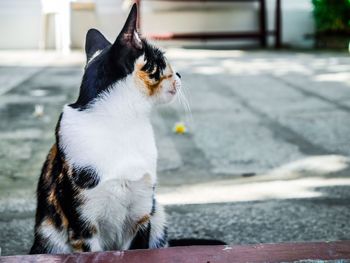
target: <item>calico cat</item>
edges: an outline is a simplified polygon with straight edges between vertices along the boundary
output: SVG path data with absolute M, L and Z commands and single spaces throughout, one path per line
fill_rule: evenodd
M 151 109 L 155 104 L 171 102 L 181 87 L 180 75 L 174 71 L 162 52 L 140 37 L 136 29 L 137 8 L 134 4 L 122 30 L 114 43 L 109 43 L 100 32 L 94 29 L 89 30 L 86 37 L 86 49 L 87 61 L 78 98 L 75 103 L 65 106 L 56 126 L 56 140 L 47 157 L 37 186 L 37 204 L 34 242 L 30 254 L 55 253 L 69 253 L 73 252 L 154 248 L 167 246 L 167 232 L 165 215 L 162 206 L 157 203 L 155 196 L 157 152 L 150 119 Z

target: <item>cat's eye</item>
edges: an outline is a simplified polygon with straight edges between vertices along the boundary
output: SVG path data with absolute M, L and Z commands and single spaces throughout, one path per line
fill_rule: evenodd
M 181 79 L 181 75 L 177 72 L 176 71 L 176 75 Z

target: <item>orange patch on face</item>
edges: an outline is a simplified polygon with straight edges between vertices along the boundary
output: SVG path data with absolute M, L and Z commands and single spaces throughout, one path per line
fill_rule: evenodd
M 157 90 L 159 90 L 161 83 L 162 79 L 156 82 L 152 81 L 149 76 L 149 73 L 145 72 L 146 71 L 139 70 L 137 73 L 138 78 L 145 84 L 147 91 L 149 96 L 151 96 L 155 94 Z
M 167 79 L 172 77 L 172 74 L 168 76 L 161 76 L 159 80 L 157 81 L 152 80 L 148 75 L 153 73 L 148 73 L 142 70 L 142 66 L 144 65 L 139 65 L 137 68 L 137 76 L 144 84 L 148 92 L 148 95 L 151 96 L 155 94 L 160 88 L 163 80 Z

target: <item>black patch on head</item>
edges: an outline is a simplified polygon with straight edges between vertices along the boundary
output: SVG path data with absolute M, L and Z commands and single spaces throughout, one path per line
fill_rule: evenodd
M 100 180 L 100 178 L 95 171 L 95 170 L 89 167 L 85 167 L 87 168 L 78 168 L 80 169 L 75 168 L 73 169 L 72 178 L 75 184 L 81 188 L 87 188 L 89 189 L 94 187 L 97 186 Z
M 87 63 L 95 53 L 100 50 L 104 50 L 107 47 L 111 45 L 111 43 L 96 29 L 90 29 L 87 33 L 86 37 L 85 46 L 85 50 L 87 58 Z
M 88 60 L 97 50 L 101 50 L 100 54 L 86 65 L 85 71 L 83 76 L 79 95 L 77 101 L 69 106 L 82 110 L 86 109 L 91 102 L 95 99 L 103 92 L 107 90 L 113 84 L 123 79 L 128 75 L 133 72 L 136 59 L 142 55 L 144 51 L 144 45 L 145 41 L 140 39 L 137 35 L 137 30 L 136 26 L 137 22 L 137 9 L 135 4 L 132 8 L 124 26 L 122 30 L 113 44 L 110 44 L 101 33 L 93 29 L 88 31 L 86 38 L 86 53 Z
M 86 37 L 86 53 L 88 61 L 97 50 L 101 50 L 101 53 L 86 65 L 77 101 L 69 106 L 82 110 L 86 109 L 100 94 L 106 91 L 115 83 L 125 78 L 134 71 L 135 62 L 141 55 L 145 55 L 146 65 L 141 69 L 149 73 L 156 71 L 149 76 L 155 80 L 159 80 L 162 73 L 166 66 L 164 55 L 160 50 L 147 43 L 147 41 L 138 37 L 137 28 L 137 9 L 135 4 L 131 9 L 130 13 L 122 30 L 113 44 L 109 43 L 101 33 L 95 29 L 89 30 Z
M 150 78 L 155 79 L 157 82 L 160 78 L 160 77 L 163 73 L 163 71 L 166 67 L 166 63 L 163 52 L 157 48 L 147 43 L 145 43 L 144 48 L 144 54 L 146 62 L 142 69 L 144 71 L 151 74 L 149 74 Z
M 127 19 L 124 25 L 122 30 L 117 39 L 117 41 L 118 41 L 129 47 L 133 49 L 137 49 L 141 50 L 143 48 L 143 44 L 137 32 L 138 31 L 137 26 L 137 20 L 138 16 L 137 12 L 137 7 L 136 3 L 134 3 L 131 9 Z

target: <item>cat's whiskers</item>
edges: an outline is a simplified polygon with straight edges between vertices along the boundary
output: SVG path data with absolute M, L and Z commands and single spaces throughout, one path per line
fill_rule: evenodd
M 178 95 L 177 97 L 178 101 L 183 108 L 185 113 L 185 117 L 188 121 L 192 123 L 193 121 L 192 111 L 191 110 L 189 101 L 186 94 L 187 90 L 186 91 L 186 86 L 182 86 L 182 87 L 178 89 Z

